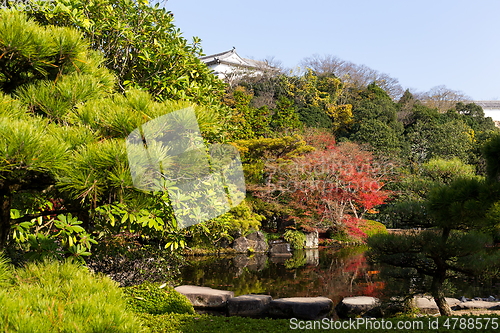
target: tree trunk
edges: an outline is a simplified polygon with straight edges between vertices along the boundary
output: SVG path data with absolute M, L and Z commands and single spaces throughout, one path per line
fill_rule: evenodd
M 434 299 L 437 305 L 441 316 L 452 316 L 452 311 L 449 305 L 446 301 L 443 293 L 439 297 L 435 297 L 434 295 Z
M 10 232 L 11 227 L 10 218 L 10 213 L 12 201 L 12 195 L 11 190 L 9 184 L 4 184 L 0 189 L 0 250 L 5 249 L 7 243 L 7 239 Z
M 448 303 L 446 302 L 442 287 L 445 280 L 445 273 L 438 272 L 438 274 L 433 277 L 431 292 L 437 305 L 441 316 L 452 316 L 452 311 Z
M 439 253 L 445 253 L 446 242 L 449 237 L 451 230 L 448 228 L 443 228 L 442 235 L 441 244 L 441 248 L 442 248 L 434 259 L 437 268 L 432 282 L 431 291 L 433 297 L 439 310 L 441 316 L 452 316 L 452 311 L 449 305 L 446 301 L 442 287 L 446 279 L 446 272 L 445 259 L 441 258 Z

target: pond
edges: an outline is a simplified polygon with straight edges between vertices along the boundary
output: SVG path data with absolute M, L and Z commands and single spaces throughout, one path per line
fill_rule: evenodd
M 366 247 L 351 247 L 341 249 L 325 248 L 310 250 L 295 251 L 293 256 L 269 256 L 265 254 L 256 254 L 249 256 L 242 254 L 227 256 L 208 256 L 190 257 L 187 265 L 181 268 L 181 278 L 183 284 L 187 284 L 234 291 L 235 296 L 247 294 L 268 294 L 274 298 L 291 297 L 307 297 L 324 296 L 333 300 L 335 304 L 341 301 L 343 297 L 356 296 L 372 296 L 384 299 L 397 295 L 401 295 L 411 288 L 414 281 L 406 279 L 396 279 L 386 274 L 388 266 L 370 264 L 365 257 Z M 487 297 L 491 295 L 500 298 L 500 283 L 496 281 L 490 281 L 482 283 L 461 278 L 456 278 L 447 287 L 446 295 L 450 297 Z

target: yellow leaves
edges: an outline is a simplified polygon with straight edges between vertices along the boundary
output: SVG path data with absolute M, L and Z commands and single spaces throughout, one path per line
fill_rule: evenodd
M 336 130 L 347 127 L 353 122 L 352 108 L 352 104 L 338 105 L 329 104 L 326 108 L 327 114 L 332 118 L 335 131 Z

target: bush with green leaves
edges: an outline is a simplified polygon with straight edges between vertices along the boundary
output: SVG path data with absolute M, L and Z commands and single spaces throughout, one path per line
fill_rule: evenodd
M 128 332 L 133 333 L 145 331 L 133 312 L 126 309 L 126 302 L 122 291 L 117 284 L 105 276 L 92 274 L 85 268 L 69 262 L 63 263 L 47 261 L 43 263 L 29 263 L 25 267 L 16 269 L 9 275 L 7 288 L 0 285 L 0 318 L 0 331 L 5 332 L 28 332 L 32 333 L 63 332 Z M 6 263 L 0 259 L 0 273 L 5 270 Z
M 13 238 L 21 248 L 27 252 L 28 259 L 40 260 L 47 259 L 62 259 L 66 257 L 71 257 L 80 263 L 84 263 L 83 257 L 89 256 L 92 244 L 97 244 L 97 241 L 80 225 L 83 223 L 69 213 L 68 215 L 60 214 L 56 218 L 52 218 L 47 222 L 41 217 L 28 222 L 22 222 L 13 226 Z M 19 211 L 15 210 L 11 210 L 11 215 L 15 217 L 19 218 Z
M 303 232 L 297 230 L 288 229 L 284 234 L 284 238 L 294 249 L 299 250 L 305 248 L 306 236 Z
M 166 284 L 160 286 L 157 284 L 146 282 L 142 284 L 125 288 L 124 292 L 128 296 L 127 300 L 129 308 L 139 313 L 160 314 L 170 313 L 187 314 L 194 314 L 194 310 L 193 306 L 188 299 L 173 288 L 165 285 Z
M 148 1 L 110 0 L 82 1 L 77 0 L 52 0 L 53 8 L 41 8 L 37 11 L 30 11 L 30 15 L 42 24 L 77 28 L 89 41 L 92 48 L 102 53 L 106 59 L 103 64 L 116 74 L 119 89 L 123 92 L 131 87 L 145 89 L 158 100 L 189 100 L 199 104 L 218 106 L 225 86 L 199 58 L 202 54 L 201 39 L 194 37 L 192 43 L 188 42 L 173 22 L 173 14 L 158 4 L 150 5 Z
M 371 220 L 362 220 L 359 226 L 359 229 L 366 234 L 367 238 L 377 234 L 387 234 L 387 231 L 386 226 L 379 222 Z

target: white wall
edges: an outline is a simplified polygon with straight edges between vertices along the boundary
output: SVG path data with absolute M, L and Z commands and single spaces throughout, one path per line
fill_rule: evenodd
M 500 110 L 498 109 L 493 110 L 487 109 L 488 110 L 484 110 L 485 116 L 486 117 L 490 117 L 495 121 L 500 121 Z

